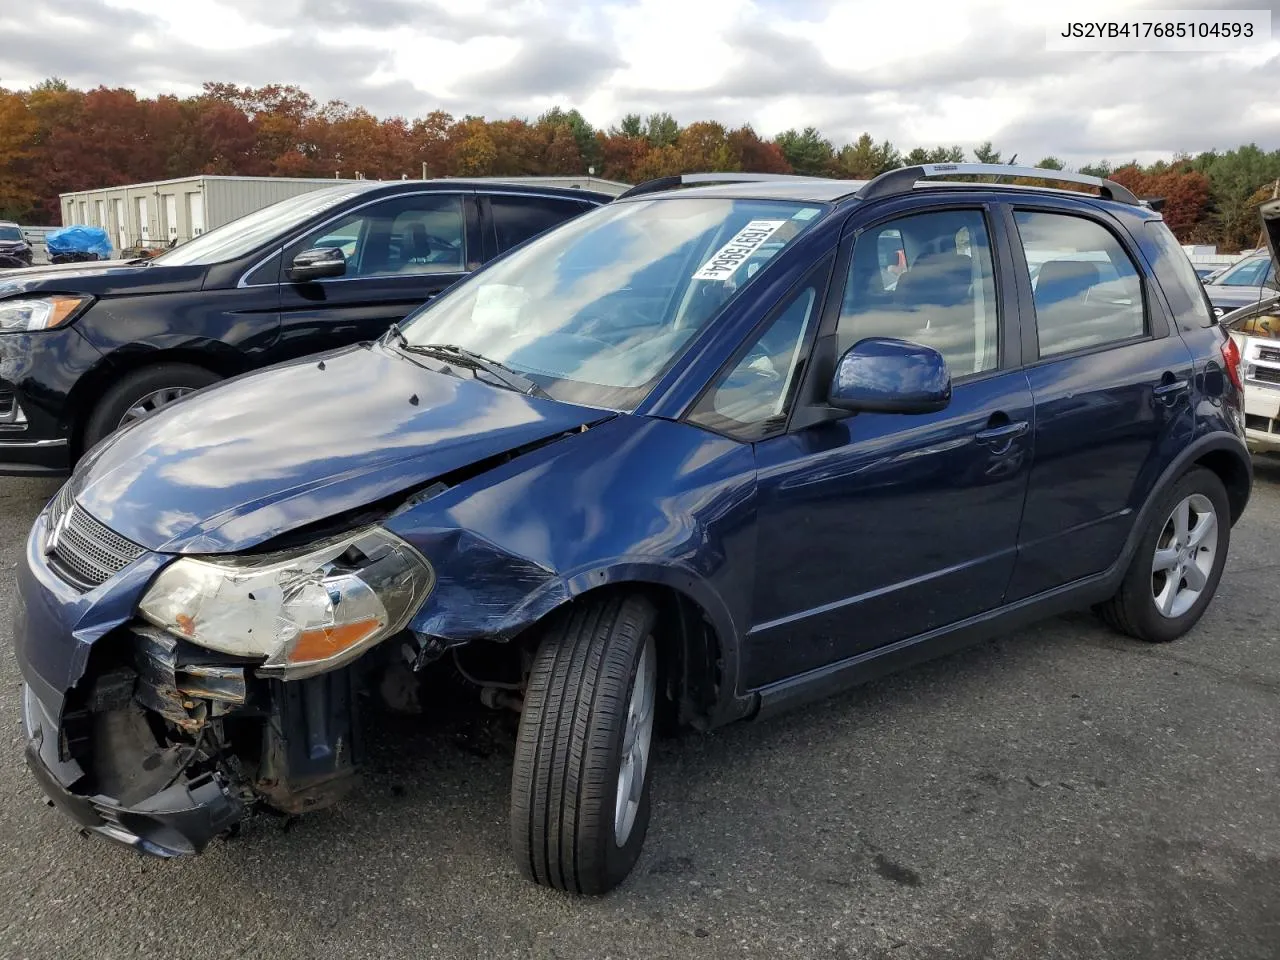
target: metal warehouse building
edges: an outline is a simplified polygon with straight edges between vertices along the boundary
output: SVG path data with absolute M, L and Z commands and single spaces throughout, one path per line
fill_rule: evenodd
M 185 178 L 61 194 L 62 225 L 90 225 L 105 228 L 118 251 L 135 246 L 166 246 L 175 240 L 181 243 L 208 230 L 281 200 L 333 184 L 333 179 L 315 179 L 264 177 L 197 176 Z
M 60 194 L 62 225 L 90 225 L 105 228 L 118 252 L 137 246 L 167 246 L 175 241 L 179 243 L 280 200 L 345 181 L 335 179 L 217 176 L 199 176 Z M 597 190 L 617 196 L 630 185 L 591 176 L 574 177 L 526 177 L 476 178 Z

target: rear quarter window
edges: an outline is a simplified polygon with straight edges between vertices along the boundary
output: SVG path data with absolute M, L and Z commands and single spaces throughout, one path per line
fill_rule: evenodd
M 1177 323 L 1190 327 L 1210 327 L 1216 322 L 1205 291 L 1187 255 L 1165 223 L 1160 220 L 1150 220 L 1145 226 L 1159 253 L 1154 264 L 1156 277 L 1166 296 Z

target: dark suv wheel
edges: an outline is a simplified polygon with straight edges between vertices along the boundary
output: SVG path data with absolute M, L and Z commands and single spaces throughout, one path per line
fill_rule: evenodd
M 1215 473 L 1203 468 L 1196 468 L 1187 473 L 1162 496 L 1153 509 L 1150 520 L 1116 596 L 1095 608 L 1108 624 L 1123 633 L 1150 642 L 1169 642 L 1185 634 L 1200 618 L 1216 591 L 1228 552 L 1231 525 L 1229 503 L 1224 486 Z
M 106 391 L 91 414 L 85 426 L 83 449 L 88 450 L 110 433 L 167 405 L 173 401 L 221 379 L 217 374 L 198 366 L 178 363 L 163 363 L 136 371 L 126 376 Z
M 536 882 L 574 893 L 595 894 L 607 892 L 627 876 L 639 857 L 649 820 L 649 784 L 657 685 L 657 656 L 653 631 L 655 608 L 642 596 L 621 594 L 581 605 L 549 630 L 538 648 L 527 687 L 514 762 L 511 801 L 512 848 L 522 875 Z

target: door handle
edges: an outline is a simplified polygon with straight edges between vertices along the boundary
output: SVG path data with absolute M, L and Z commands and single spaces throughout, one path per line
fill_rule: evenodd
M 1190 384 L 1188 380 L 1184 379 L 1179 380 L 1165 379 L 1161 384 L 1153 389 L 1153 395 L 1157 398 L 1166 402 L 1174 400 L 1180 395 L 1188 391 Z M 1166 374 L 1166 378 L 1171 376 Z
M 1013 440 L 1023 435 L 1028 431 L 1029 425 L 1027 421 L 1016 421 L 979 431 L 975 436 L 978 442 L 1005 450 L 1011 445 Z

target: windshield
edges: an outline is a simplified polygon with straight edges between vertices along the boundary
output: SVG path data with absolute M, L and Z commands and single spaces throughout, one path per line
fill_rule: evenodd
M 792 202 L 704 198 L 675 198 L 610 204 L 551 231 L 466 281 L 415 314 L 403 331 L 410 345 L 451 344 L 484 356 L 525 375 L 556 399 L 617 409 L 634 409 L 697 332 L 779 252 L 818 219 L 826 207 Z
M 345 186 L 319 189 L 280 201 L 209 231 L 155 258 L 152 262 L 170 266 L 202 265 L 224 262 L 244 255 L 319 213 L 363 192 L 364 188 Z
M 23 239 L 20 229 L 15 226 L 0 226 L 0 240 L 7 241 L 19 241 Z

